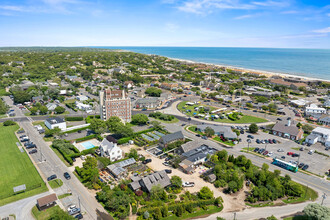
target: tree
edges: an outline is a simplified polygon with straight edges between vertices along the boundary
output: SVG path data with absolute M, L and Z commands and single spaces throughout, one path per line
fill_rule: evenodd
M 213 129 L 209 127 L 206 127 L 204 132 L 207 137 L 212 137 L 215 133 Z
M 95 133 L 100 134 L 105 132 L 107 128 L 106 124 L 103 120 L 99 119 L 92 119 L 90 125 L 91 131 L 92 129 Z
M 165 127 L 161 125 L 161 122 L 157 121 L 151 121 L 151 124 L 153 127 L 154 128 L 157 130 L 162 129 Z
M 121 123 L 121 119 L 119 117 L 115 116 L 111 116 L 106 122 L 107 128 L 108 126 L 109 131 L 113 132 L 114 128 L 117 124 L 117 123 Z
M 172 176 L 170 181 L 171 181 L 172 186 L 176 188 L 181 188 L 182 186 L 182 179 L 178 176 Z
M 60 128 L 56 127 L 54 129 L 50 129 L 45 131 L 45 136 L 48 137 L 57 136 L 62 132 Z
M 29 109 L 31 114 L 32 115 L 36 115 L 38 111 L 38 108 L 37 107 L 33 107 Z
M 131 122 L 132 124 L 143 125 L 147 124 L 148 120 L 149 120 L 147 116 L 143 114 L 137 114 L 132 116 L 132 120 Z
M 218 152 L 217 153 L 218 159 L 221 160 L 225 161 L 226 162 L 228 158 L 228 152 L 226 150 L 222 150 Z
M 272 216 L 265 218 L 268 220 L 278 220 L 273 214 Z
M 265 103 L 268 102 L 268 98 L 267 98 L 263 96 L 260 96 L 256 98 L 256 101 L 261 103 Z
M 251 108 L 253 107 L 252 103 L 246 103 L 246 107 Z
M 305 207 L 303 211 L 308 218 L 308 219 L 315 220 L 326 220 L 330 219 L 330 208 L 325 206 L 321 206 L 320 204 L 314 203 L 313 204 L 309 204 Z
M 314 128 L 315 127 L 310 126 L 312 125 L 304 124 L 302 127 L 303 131 L 308 134 L 311 133 Z
M 263 105 L 262 108 L 263 111 L 266 111 L 270 109 L 265 105 Z
M 130 158 L 135 158 L 133 159 L 138 160 L 138 156 L 139 158 L 137 150 L 133 148 L 131 148 L 129 153 L 128 156 Z
M 163 217 L 167 217 L 168 215 L 168 206 L 167 205 L 163 205 L 162 210 L 161 208 L 162 216 Z
M 154 215 L 154 219 L 158 220 L 162 218 L 162 214 L 161 211 L 159 207 L 158 207 L 154 210 L 153 217 Z
M 198 197 L 203 200 L 212 199 L 213 197 L 213 192 L 206 186 L 204 186 L 198 193 Z
M 44 115 L 48 113 L 48 108 L 46 106 L 42 106 L 39 108 L 40 114 Z
M 237 192 L 238 188 L 238 185 L 236 181 L 230 181 L 228 184 L 228 190 L 227 188 L 228 192 L 233 192 L 233 193 Z
M 22 103 L 27 102 L 31 100 L 31 95 L 27 92 L 22 90 L 18 90 L 13 92 L 14 100 L 15 103 Z
M 119 137 L 121 138 L 122 137 L 128 137 L 133 135 L 133 129 L 127 126 L 128 125 L 123 125 L 122 123 L 118 123 L 113 132 Z
M 257 133 L 258 131 L 258 126 L 254 123 L 250 125 L 249 128 L 249 132 L 252 133 Z
M 8 110 L 9 108 L 4 101 L 3 102 L 1 98 L 0 101 L 0 115 L 3 114 L 5 114 Z
M 299 121 L 296 126 L 299 128 L 301 128 L 303 126 Z
M 146 89 L 145 94 L 149 95 L 150 96 L 156 97 L 160 97 L 160 96 L 162 92 L 162 90 L 158 88 L 152 87 L 150 87 Z
M 61 114 L 65 112 L 65 108 L 61 106 L 57 106 L 55 109 L 56 114 Z
M 7 120 L 3 122 L 4 127 L 5 126 L 10 126 L 18 124 L 17 123 L 13 121 L 9 120 Z
M 184 210 L 182 205 L 181 204 L 177 206 L 175 212 L 175 214 L 179 217 L 181 217 L 183 214 Z
M 99 181 L 98 176 L 99 178 L 99 174 L 97 164 L 97 159 L 94 157 L 87 157 L 84 163 L 83 162 L 83 167 L 81 170 L 81 175 L 82 177 L 84 182 L 89 182 L 96 183 Z

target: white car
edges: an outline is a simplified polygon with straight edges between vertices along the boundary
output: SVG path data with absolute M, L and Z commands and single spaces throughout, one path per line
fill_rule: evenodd
M 76 205 L 70 205 L 67 210 L 69 213 L 72 209 L 73 210 L 77 208 Z
M 272 157 L 273 156 L 273 152 L 269 152 L 267 155 L 268 157 Z
M 307 153 L 311 155 L 315 152 L 315 150 L 311 150 Z
M 193 182 L 183 182 L 182 185 L 184 187 L 194 187 L 195 183 Z
M 167 162 L 163 162 L 163 165 L 165 166 L 169 166 L 171 165 Z
M 279 149 L 276 151 L 280 152 L 284 152 L 284 150 L 283 149 Z

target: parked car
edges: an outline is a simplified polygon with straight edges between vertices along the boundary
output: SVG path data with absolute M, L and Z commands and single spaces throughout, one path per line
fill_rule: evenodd
M 302 147 L 298 150 L 303 151 L 305 149 Z
M 289 156 L 295 154 L 292 152 L 287 152 L 288 157 Z
M 240 130 L 240 134 L 244 134 L 244 130 Z
M 24 143 L 24 146 L 26 146 L 34 143 L 32 141 L 28 141 Z
M 273 152 L 269 152 L 267 155 L 268 157 L 272 157 L 273 156 Z
M 285 159 L 285 156 L 281 156 L 281 159 Z
M 66 173 L 65 171 L 64 176 L 67 180 L 71 179 L 71 177 L 69 173 L 67 171 Z
M 32 144 L 27 145 L 26 148 L 26 149 L 37 148 L 37 146 L 36 145 L 32 143 Z
M 47 181 L 50 181 L 57 178 L 58 177 L 54 174 L 50 176 L 47 178 Z
M 169 174 L 173 172 L 172 171 L 171 169 L 165 169 L 165 172 Z
M 196 134 L 197 137 L 201 137 L 201 135 L 200 134 Z
M 300 155 L 296 153 L 294 153 L 290 156 L 295 157 L 299 157 Z
M 264 151 L 263 154 L 263 155 L 267 155 L 268 153 L 268 151 Z
M 27 136 L 27 135 L 21 135 L 20 138 L 28 137 Z
M 147 159 L 143 161 L 143 164 L 146 164 L 152 162 L 152 159 Z
M 315 150 L 311 150 L 307 153 L 311 155 L 315 152 Z
M 254 139 L 254 136 L 250 135 L 246 136 L 251 139 Z
M 272 140 L 275 145 L 276 143 L 278 142 L 274 139 Z
M 70 216 L 71 215 L 74 215 L 80 213 L 80 209 L 79 208 L 75 208 L 69 211 Z
M 187 124 L 184 123 L 182 124 L 181 125 L 181 126 L 185 126 Z
M 301 168 L 306 164 L 303 163 L 299 163 L 298 167 Z
M 172 158 L 168 157 L 166 158 L 165 159 L 166 163 L 167 162 L 171 160 L 171 159 Z
M 284 152 L 284 150 L 283 149 L 279 149 L 276 151 L 280 152 Z
M 22 130 L 20 130 L 16 133 L 21 134 L 25 132 L 26 131 Z
M 309 165 L 305 164 L 302 168 L 302 170 L 307 170 L 309 167 Z
M 282 119 L 281 118 L 277 118 L 277 120 L 282 121 Z
M 166 166 L 170 166 L 170 164 L 169 163 L 165 161 L 164 163 L 163 161 L 163 165 Z
M 184 187 L 194 187 L 195 183 L 193 182 L 183 182 L 182 185 Z
M 259 144 L 260 144 L 260 140 L 258 139 L 256 139 L 256 143 Z
M 257 148 L 254 149 L 254 152 L 260 151 L 259 150 L 258 146 Z
M 72 210 L 77 208 L 76 205 L 70 205 L 67 209 L 68 213 L 69 212 Z
M 81 213 L 77 215 L 73 218 L 79 219 L 83 219 L 83 215 Z
M 37 153 L 37 149 L 34 149 L 30 151 L 29 154 L 32 154 Z
M 269 144 L 273 144 L 272 140 L 270 139 L 268 140 Z
M 202 139 L 207 140 L 208 139 L 207 136 L 202 136 Z

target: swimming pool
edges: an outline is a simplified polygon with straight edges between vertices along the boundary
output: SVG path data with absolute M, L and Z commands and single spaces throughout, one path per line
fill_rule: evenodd
M 90 149 L 95 147 L 91 142 L 87 141 L 88 142 L 81 143 L 82 146 L 87 149 Z

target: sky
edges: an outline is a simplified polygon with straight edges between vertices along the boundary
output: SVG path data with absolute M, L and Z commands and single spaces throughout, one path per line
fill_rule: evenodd
M 93 0 L 0 0 L 0 46 L 190 46 L 213 47 L 262 47 L 285 48 L 315 48 L 330 49 L 330 0 L 324 0 Z

